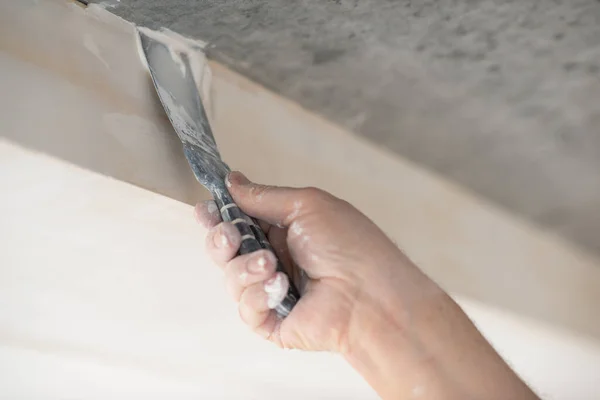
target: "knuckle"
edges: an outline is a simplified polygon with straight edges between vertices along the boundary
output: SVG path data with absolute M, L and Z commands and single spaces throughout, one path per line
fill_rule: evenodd
M 326 193 L 326 192 L 319 188 L 314 187 L 310 186 L 312 187 L 307 187 L 303 189 L 304 195 L 308 198 L 322 198 Z
M 332 205 L 342 201 L 328 192 L 318 188 L 312 187 L 308 187 L 303 189 L 302 197 L 303 199 L 303 205 L 306 207 L 307 211 L 322 210 Z
M 243 323 L 248 324 L 247 313 L 245 306 L 240 302 L 238 305 L 238 313 L 239 317 Z
M 244 256 L 240 256 L 238 255 L 227 262 L 225 265 L 226 280 L 228 281 L 233 279 L 240 271 Z
M 261 201 L 263 197 L 273 189 L 273 186 L 267 185 L 254 184 L 250 189 L 250 194 L 254 199 L 256 201 Z
M 265 263 L 264 267 L 267 273 L 275 270 L 277 267 L 278 259 L 274 251 L 265 249 L 260 251 L 262 252 L 261 253 L 264 257 Z
M 259 313 L 249 302 L 243 294 L 239 302 L 238 309 L 238 313 L 242 321 L 247 325 L 254 327 L 257 325 L 256 322 Z
M 223 221 L 225 222 L 220 222 L 217 226 L 219 227 L 220 231 L 220 233 L 225 235 L 229 238 L 231 239 L 235 239 L 235 236 L 239 233 L 237 229 L 234 224 L 228 221 Z
M 236 283 L 234 279 L 231 279 L 231 277 L 227 277 L 225 283 L 227 291 L 229 294 L 234 300 L 235 301 L 239 303 L 242 291 L 239 284 Z
M 214 242 L 214 238 L 219 228 L 218 224 L 208 230 L 205 237 L 205 246 L 208 251 L 212 254 L 212 253 L 215 249 Z
M 312 187 L 307 187 L 302 190 L 302 196 L 304 204 L 308 207 L 313 207 L 317 206 L 326 200 L 329 195 L 328 193 L 318 188 Z

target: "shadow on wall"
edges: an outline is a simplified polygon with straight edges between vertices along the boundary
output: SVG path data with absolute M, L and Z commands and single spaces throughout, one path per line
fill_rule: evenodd
M 82 18 L 88 11 L 72 4 L 49 5 L 45 7 L 34 6 L 28 2 L 4 2 L 0 6 L 0 65 L 2 85 L 0 135 L 32 149 L 52 155 L 87 169 L 122 180 L 190 204 L 209 196 L 196 181 L 183 155 L 181 146 L 154 92 L 150 78 L 140 63 L 133 38 L 133 27 L 115 18 L 110 23 L 97 18 Z

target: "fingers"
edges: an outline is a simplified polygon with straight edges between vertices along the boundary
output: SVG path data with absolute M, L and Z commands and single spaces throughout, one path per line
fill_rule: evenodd
M 229 222 L 222 222 L 217 225 L 212 227 L 208 232 L 206 238 L 206 248 L 209 255 L 220 267 L 224 267 L 229 261 L 235 257 L 239 248 L 241 241 L 241 235 L 235 226 Z
M 226 265 L 226 285 L 233 298 L 239 302 L 239 312 L 243 321 L 253 329 L 262 326 L 268 318 L 271 310 L 280 304 L 287 293 L 289 286 L 289 280 L 284 273 L 276 272 L 276 258 L 270 251 L 262 250 L 256 252 L 236 257 Z
M 241 319 L 253 329 L 255 329 L 264 336 L 269 324 L 265 324 L 269 319 L 272 310 L 279 305 L 286 295 L 289 287 L 289 280 L 283 272 L 276 272 L 276 266 L 277 260 L 272 252 L 265 250 L 261 250 L 256 252 L 236 257 L 227 263 L 226 270 L 226 283 L 228 290 L 234 299 L 239 302 L 238 308 Z
M 306 211 L 307 189 L 299 189 L 261 185 L 250 182 L 244 175 L 238 172 L 233 172 L 228 175 L 226 182 L 230 192 L 237 204 L 248 214 L 271 224 L 279 226 L 287 226 L 296 218 Z
M 226 279 L 226 283 L 228 290 L 234 299 L 239 302 L 243 291 L 248 287 L 260 282 L 266 281 L 274 275 L 276 268 L 276 257 L 269 251 L 265 250 L 261 250 L 252 253 L 236 257 L 227 264 L 225 272 Z
M 209 229 L 215 226 L 221 221 L 221 217 L 218 208 L 216 204 L 213 200 L 210 200 L 199 203 L 195 206 L 194 213 L 196 220 L 206 228 Z
M 281 303 L 287 292 L 289 286 L 289 282 L 286 275 L 278 271 L 274 276 L 265 282 L 256 283 L 246 288 L 241 295 L 239 306 L 239 313 L 242 320 L 253 329 L 261 327 L 268 319 L 271 314 L 271 310 Z

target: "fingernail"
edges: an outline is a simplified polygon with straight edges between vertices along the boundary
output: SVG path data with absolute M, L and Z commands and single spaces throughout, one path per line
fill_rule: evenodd
M 267 295 L 267 305 L 269 309 L 273 309 L 278 306 L 285 297 L 288 288 L 288 284 L 287 277 L 282 273 L 278 271 L 275 276 L 265 282 L 264 289 Z
M 197 204 L 194 208 L 194 217 L 197 223 L 203 224 L 204 222 L 202 218 L 201 217 L 201 211 L 200 206 L 201 208 L 201 204 Z
M 274 261 L 270 258 L 274 258 L 271 252 L 267 252 L 266 255 L 262 253 L 254 257 L 248 261 L 247 270 L 251 273 L 256 274 L 260 273 L 265 272 L 269 261 Z
M 216 248 L 223 248 L 228 246 L 231 242 L 227 234 L 223 228 L 223 225 L 219 225 L 216 232 L 215 233 L 213 238 L 213 242 Z
M 216 225 L 221 219 L 216 203 L 212 200 L 208 200 L 197 204 L 194 208 L 194 214 L 196 221 L 202 225 L 206 228 L 209 229 Z
M 207 201 L 207 210 L 209 214 L 213 215 L 217 213 L 218 209 L 218 208 L 215 201 L 211 200 Z
M 226 178 L 226 182 L 225 182 L 227 187 L 231 187 L 233 185 L 245 185 L 251 182 L 247 179 L 245 175 L 238 171 L 234 171 L 230 173 L 229 173 Z

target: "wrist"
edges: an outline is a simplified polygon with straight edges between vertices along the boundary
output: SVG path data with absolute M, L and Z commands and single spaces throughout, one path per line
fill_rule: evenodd
M 343 354 L 345 358 L 368 382 L 379 394 L 382 398 L 412 398 L 412 396 L 421 396 L 427 387 L 427 398 L 434 396 L 438 390 L 440 377 L 436 367 L 436 361 L 429 347 L 437 347 L 429 343 L 431 331 L 430 321 L 440 309 L 447 307 L 447 303 L 452 301 L 437 285 L 425 277 L 424 281 L 415 286 L 419 288 L 413 295 L 397 299 L 397 295 L 374 298 L 361 299 L 360 308 L 356 311 L 353 325 L 348 338 L 348 345 Z M 379 288 L 378 296 L 386 290 Z M 445 398 L 440 391 L 439 398 Z
M 367 381 L 383 399 L 411 398 L 415 397 L 437 399 L 488 398 L 537 399 L 535 395 L 502 360 L 456 303 L 438 287 L 436 295 L 434 290 L 427 296 L 409 306 L 410 302 L 398 303 L 396 312 L 371 312 L 356 323 L 362 327 L 354 332 L 353 341 L 349 342 L 348 351 L 344 354 L 346 359 Z M 497 387 L 502 387 L 504 391 L 498 392 Z
M 413 265 L 403 265 L 397 269 L 394 277 L 385 276 L 380 280 L 367 279 L 355 300 L 355 305 L 350 322 L 347 347 L 343 353 L 346 358 L 355 358 L 360 349 L 366 346 L 378 346 L 388 343 L 392 344 L 399 340 L 413 339 L 418 332 L 422 330 L 426 331 L 430 329 L 430 323 L 440 309 L 455 302 L 434 282 Z

